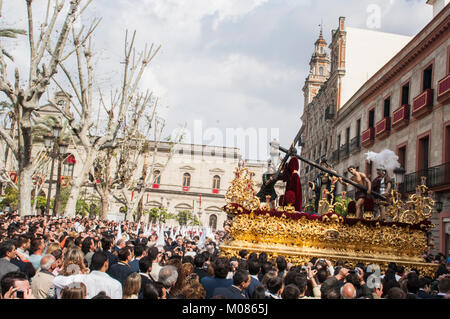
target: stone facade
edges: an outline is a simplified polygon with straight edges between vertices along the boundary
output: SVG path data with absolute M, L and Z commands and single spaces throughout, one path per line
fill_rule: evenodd
M 338 27 L 331 32 L 331 42 L 329 46 L 330 53 L 329 68 L 329 73 L 312 101 L 308 90 L 304 90 L 305 105 L 301 119 L 305 128 L 302 135 L 301 156 L 318 163 L 323 156 L 330 162 L 337 158 L 339 151 L 345 154 L 345 148 L 336 150 L 336 145 L 350 144 L 350 135 L 336 134 L 334 122 L 337 112 L 350 96 L 350 92 L 354 92 L 372 75 L 381 67 L 410 40 L 410 37 L 348 27 L 346 26 L 344 17 L 340 17 L 338 21 Z M 312 195 L 306 186 L 308 181 L 314 180 L 319 170 L 301 162 L 301 182 L 303 186 L 304 206 L 308 203 Z M 305 88 L 310 81 L 308 77 L 305 83 Z
M 399 157 L 399 161 L 406 170 L 405 183 L 399 188 L 406 193 L 415 192 L 415 186 L 422 175 L 427 176 L 427 182 L 436 195 L 436 200 L 442 204 L 441 212 L 435 212 L 432 219 L 436 227 L 433 233 L 435 245 L 435 252 L 449 253 L 448 234 L 446 230 L 450 215 L 450 99 L 450 6 L 447 5 L 397 54 L 373 76 L 338 110 L 334 123 L 336 136 L 346 136 L 333 150 L 337 153 L 344 148 L 339 157 L 334 157 L 334 166 L 342 175 L 350 165 L 354 165 L 373 179 L 376 173 L 376 167 L 366 160 L 366 153 L 370 151 L 379 152 L 386 148 L 394 151 Z M 338 191 L 343 190 L 340 184 Z

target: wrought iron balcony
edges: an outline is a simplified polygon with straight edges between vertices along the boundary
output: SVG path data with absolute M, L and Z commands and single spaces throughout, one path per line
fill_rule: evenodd
M 376 126 L 376 138 L 381 139 L 385 138 L 386 137 L 390 134 L 390 117 L 385 117 L 385 118 L 378 122 Z
M 347 143 L 343 145 L 339 148 L 339 157 L 340 159 L 344 159 L 348 157 L 350 152 L 350 145 L 351 144 Z
M 427 89 L 413 100 L 412 116 L 418 119 L 423 117 L 431 112 L 433 104 L 433 89 Z
M 362 133 L 362 138 L 361 143 L 363 147 L 368 147 L 372 145 L 374 141 L 375 135 L 375 128 L 371 127 L 372 128 L 369 128 Z
M 438 84 L 437 100 L 442 103 L 444 103 L 450 100 L 450 74 L 448 74 L 448 75 L 439 81 Z
M 450 162 L 429 168 L 405 175 L 404 182 L 403 184 L 399 185 L 399 190 L 404 193 L 408 193 L 415 192 L 416 186 L 420 184 L 422 176 L 426 177 L 426 187 L 432 188 L 450 186 Z
M 409 124 L 409 114 L 410 106 L 407 104 L 405 104 L 393 112 L 393 116 L 392 127 L 395 130 L 399 130 L 405 127 Z
M 358 135 L 351 140 L 350 145 L 350 151 L 353 155 L 353 153 L 359 151 L 361 148 L 361 136 Z
M 332 152 L 331 157 L 331 162 L 333 163 L 337 163 L 339 160 L 339 150 L 336 150 Z

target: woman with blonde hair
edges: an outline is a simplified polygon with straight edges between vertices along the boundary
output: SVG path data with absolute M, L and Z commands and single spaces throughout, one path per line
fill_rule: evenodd
M 59 299 L 61 295 L 62 290 L 67 286 L 73 284 L 76 278 L 76 275 L 85 274 L 89 274 L 89 269 L 85 267 L 84 260 L 84 254 L 79 247 L 74 246 L 66 250 L 64 254 L 64 260 L 62 268 L 58 275 L 54 278 L 52 287 L 49 294 L 55 296 Z
M 50 243 L 47 248 L 46 253 L 47 254 L 53 254 L 51 253 L 57 250 L 61 249 L 60 244 L 58 243 Z
M 64 257 L 64 261 L 62 269 L 59 275 L 66 276 L 81 274 L 85 274 L 89 273 L 89 269 L 85 266 L 84 261 L 84 254 L 80 248 L 76 246 L 70 248 L 65 252 Z
M 131 273 L 126 279 L 123 286 L 123 299 L 138 299 L 138 295 L 141 287 L 141 276 L 137 273 Z

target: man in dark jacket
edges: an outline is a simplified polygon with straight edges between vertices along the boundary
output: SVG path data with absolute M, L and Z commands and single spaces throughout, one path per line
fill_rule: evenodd
M 132 270 L 128 264 L 132 259 L 132 252 L 131 254 L 130 248 L 126 247 L 119 249 L 118 256 L 118 263 L 111 266 L 109 268 L 107 272 L 111 277 L 121 282 L 122 286 L 124 284 L 127 277 L 133 272 Z
M 205 269 L 206 261 L 206 260 L 205 256 L 201 254 L 197 254 L 194 259 L 194 264 L 195 266 L 194 273 L 198 275 L 199 279 L 200 280 L 205 277 L 209 275 L 208 274 Z
M 258 275 L 260 271 L 261 265 L 258 259 L 250 259 L 248 262 L 248 268 L 251 279 L 251 281 L 247 289 L 249 297 L 251 298 L 256 288 L 262 285 L 258 278 Z
M 110 267 L 115 264 L 117 264 L 118 260 L 117 256 L 112 252 L 113 241 L 112 237 L 105 234 L 103 238 L 101 240 L 102 245 L 102 249 L 106 254 L 108 258 L 109 266 Z
M 228 287 L 232 285 L 234 280 L 226 278 L 231 269 L 229 259 L 225 257 L 218 257 L 213 264 L 214 272 L 214 277 L 207 276 L 200 280 L 200 282 L 204 288 L 206 292 L 206 299 L 210 299 L 213 295 L 214 289 L 221 287 Z
M 152 265 L 153 261 L 151 257 L 147 256 L 145 256 L 139 260 L 139 268 L 140 272 L 139 273 L 141 277 L 141 288 L 139 294 L 139 299 L 142 299 L 144 289 L 147 284 L 153 284 L 155 283 L 153 279 L 151 278 L 150 274 L 152 270 Z
M 247 293 L 247 289 L 250 284 L 251 279 L 250 275 L 248 271 L 243 269 L 238 269 L 233 277 L 233 285 L 226 287 L 219 287 L 214 290 L 213 296 L 223 296 L 229 299 L 249 299 Z
M 419 289 L 417 293 L 417 296 L 422 299 L 431 299 L 434 297 L 430 294 L 431 288 L 431 278 L 430 278 L 423 277 L 419 279 Z
M 13 242 L 11 241 L 6 241 L 0 244 L 0 280 L 1 280 L 3 276 L 10 272 L 14 272 L 19 271 L 19 267 L 18 266 L 11 263 L 11 259 L 12 260 L 16 258 L 16 248 Z

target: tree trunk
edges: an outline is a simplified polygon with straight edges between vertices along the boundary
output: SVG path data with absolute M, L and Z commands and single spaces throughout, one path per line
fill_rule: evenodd
M 109 202 L 110 196 L 109 189 L 104 189 L 104 190 L 101 195 L 101 204 L 100 219 L 102 220 L 106 220 L 109 212 Z
M 18 116 L 19 142 L 19 167 L 18 171 L 19 179 L 19 213 L 21 217 L 32 213 L 31 200 L 32 196 L 31 195 L 33 187 L 33 182 L 32 178 L 33 174 L 32 155 L 32 142 L 31 117 L 31 111 L 23 111 L 22 106 L 18 106 L 18 110 L 22 110 L 22 117 Z
M 19 212 L 20 216 L 30 215 L 32 211 L 31 205 L 32 199 L 32 195 L 31 197 L 33 187 L 32 174 L 32 167 L 30 163 L 28 166 L 22 168 L 19 172 Z
M 64 216 L 71 218 L 75 217 L 76 213 L 76 205 L 79 195 L 82 186 L 87 179 L 89 171 L 93 164 L 97 150 L 91 148 L 88 152 L 85 162 L 83 164 L 83 168 L 81 172 L 77 177 L 72 179 L 71 185 L 71 189 L 70 193 L 64 212 Z
M 137 214 L 136 221 L 139 222 L 140 222 L 143 214 L 143 197 L 141 197 L 141 199 L 139 201 L 137 210 Z

